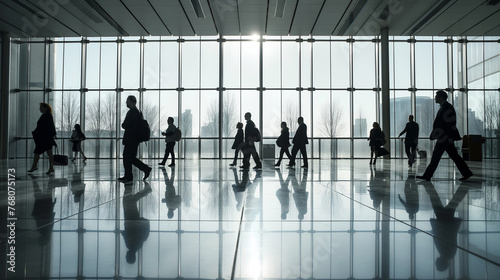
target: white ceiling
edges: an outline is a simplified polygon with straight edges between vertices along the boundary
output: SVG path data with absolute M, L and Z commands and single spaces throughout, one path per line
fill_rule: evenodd
M 250 35 L 261 34 L 265 35 L 340 36 L 365 36 L 380 35 L 380 28 L 387 27 L 390 35 L 399 36 L 415 35 L 420 36 L 446 36 L 451 35 L 500 36 L 500 7 L 499 0 L 85 0 L 0 0 L 0 31 L 11 33 L 11 37 L 76 37 L 121 36 L 215 36 Z M 192 2 L 199 3 L 204 13 L 205 18 L 198 18 L 195 13 Z M 275 17 L 277 2 L 285 2 L 283 17 Z

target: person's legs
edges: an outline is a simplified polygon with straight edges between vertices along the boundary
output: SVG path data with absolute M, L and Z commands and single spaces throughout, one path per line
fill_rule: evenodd
M 429 180 L 431 179 L 435 171 L 444 152 L 446 147 L 446 143 L 436 143 L 432 156 L 430 164 L 427 167 L 424 173 L 421 177 L 422 177 Z
M 125 146 L 124 144 L 123 159 L 123 164 L 125 172 L 125 174 L 123 178 L 132 180 L 133 179 L 132 168 L 132 162 L 135 157 L 137 153 L 138 146 L 136 145 L 130 144 L 126 144 Z
M 305 145 L 303 145 L 300 147 L 300 151 L 303 158 L 304 167 L 308 167 L 308 163 L 307 150 Z
M 412 163 L 414 163 L 416 160 L 416 148 L 417 146 L 414 142 L 411 146 L 410 150 Z
M 255 147 L 255 145 L 253 145 L 252 148 L 252 156 L 254 160 L 254 161 L 256 164 L 255 168 L 260 168 L 262 167 L 262 163 L 261 162 L 257 151 Z
M 232 164 L 229 165 L 234 166 L 237 164 L 237 163 L 239 151 L 240 150 L 237 146 L 237 148 L 235 148 L 235 152 L 234 157 Z
M 296 145 L 293 145 L 291 155 L 291 157 L 288 165 L 290 166 L 294 166 L 295 164 L 296 154 L 298 153 L 299 149 L 300 148 Z
M 36 170 L 37 170 L 37 166 L 40 156 L 40 155 L 35 153 L 34 156 L 32 166 L 30 170 L 28 170 L 28 172 L 32 172 Z
M 54 158 L 52 150 L 52 148 L 50 148 L 47 152 L 49 159 L 49 170 L 45 173 L 48 174 L 49 174 L 53 172 L 54 170 L 53 166 Z
M 463 158 L 459 155 L 454 143 L 447 144 L 446 151 L 450 157 L 452 159 L 464 178 L 468 178 L 473 175 L 472 171 L 470 169 Z
M 405 152 L 408 158 L 408 165 L 410 165 L 411 166 L 413 162 L 412 154 L 411 149 L 411 144 L 409 144 L 405 143 Z
M 168 142 L 167 145 L 167 149 L 171 156 L 172 161 L 170 165 L 168 166 L 175 166 L 175 154 L 174 152 L 175 142 Z
M 283 158 L 283 154 L 285 153 L 285 149 L 286 148 L 282 147 L 281 146 L 279 154 L 279 158 L 276 164 L 275 165 L 275 166 L 279 166 Z
M 159 164 L 160 165 L 165 165 L 165 164 L 167 160 L 169 155 L 168 144 L 167 142 L 166 145 L 164 156 L 162 160 Z

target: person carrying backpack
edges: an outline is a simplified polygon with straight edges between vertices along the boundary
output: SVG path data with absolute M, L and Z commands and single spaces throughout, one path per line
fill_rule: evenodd
M 172 117 L 168 117 L 167 121 L 168 125 L 168 127 L 165 132 L 162 132 L 162 135 L 165 136 L 166 147 L 164 156 L 162 160 L 159 164 L 160 166 L 164 166 L 169 156 L 170 155 L 171 155 L 172 161 L 170 165 L 167 166 L 172 167 L 176 166 L 175 165 L 175 156 L 174 149 L 176 142 L 174 135 L 177 129 L 175 125 L 173 124 L 174 120 Z
M 73 153 L 74 151 L 74 156 L 72 160 L 73 162 L 75 161 L 79 151 L 84 160 L 84 163 L 87 159 L 81 148 L 81 142 L 86 139 L 85 135 L 83 133 L 79 124 L 75 124 L 74 129 L 71 136 L 72 148 Z

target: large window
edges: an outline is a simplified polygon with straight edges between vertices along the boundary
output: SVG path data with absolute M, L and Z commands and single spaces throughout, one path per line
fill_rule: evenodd
M 88 137 L 84 144 L 86 153 L 91 157 L 112 158 L 120 154 L 119 139 L 124 134 L 120 126 L 127 111 L 125 100 L 128 95 L 137 96 L 140 108 L 152 127 L 152 141 L 141 152 L 150 157 L 162 157 L 165 147 L 161 132 L 167 128 L 167 117 L 172 117 L 183 132 L 183 139 L 176 148 L 180 156 L 186 158 L 230 158 L 234 154 L 230 148 L 237 122 L 244 122 L 244 114 L 251 111 L 253 120 L 261 130 L 265 140 L 259 144 L 273 144 L 280 133 L 280 123 L 286 120 L 293 138 L 299 116 L 303 116 L 311 139 L 308 149 L 313 158 L 362 158 L 370 155 L 366 139 L 374 121 L 379 122 L 384 114 L 390 114 L 391 127 L 384 129 L 396 145 L 392 157 L 405 157 L 395 138 L 404 127 L 410 113 L 420 125 L 420 149 L 432 151 L 432 142 L 426 140 L 432 128 L 432 120 L 438 108 L 433 99 L 436 89 L 447 89 L 457 111 L 460 134 L 479 134 L 486 137 L 484 156 L 498 159 L 500 118 L 498 113 L 500 78 L 500 49 L 497 37 L 446 38 L 442 37 L 391 37 L 389 46 L 390 112 L 382 112 L 381 100 L 380 41 L 375 37 L 232 37 L 220 38 L 210 37 L 188 37 L 64 38 L 52 40 L 29 39 L 12 45 L 13 77 L 13 89 L 17 91 L 13 103 L 17 117 L 12 119 L 11 128 L 17 138 L 14 156 L 28 156 L 32 145 L 31 134 L 39 115 L 36 109 L 39 102 L 48 102 L 53 106 L 58 136 L 63 139 L 68 138 L 75 123 L 80 123 Z

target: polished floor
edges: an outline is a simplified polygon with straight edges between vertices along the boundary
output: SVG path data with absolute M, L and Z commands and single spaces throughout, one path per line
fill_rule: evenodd
M 154 169 L 148 181 L 142 181 L 143 174 L 134 168 L 135 181 L 125 185 L 116 180 L 123 172 L 121 162 L 113 160 L 90 160 L 57 167 L 55 173 L 46 176 L 47 159 L 31 175 L 26 172 L 31 163 L 31 159 L 1 160 L 1 219 L 8 224 L 0 229 L 0 241 L 5 251 L 1 258 L 3 269 L 0 279 L 500 279 L 500 159 L 469 163 L 475 176 L 465 182 L 459 182 L 460 175 L 450 160 L 443 159 L 431 182 L 416 181 L 414 176 L 422 174 L 427 162 L 422 158 L 410 169 L 403 159 L 379 160 L 375 166 L 370 166 L 367 160 L 310 160 L 309 169 L 288 169 L 283 165 L 275 170 L 273 160 L 265 160 L 262 171 L 230 169 L 228 160 L 179 160 L 174 168 L 158 168 L 157 161 L 147 161 Z

